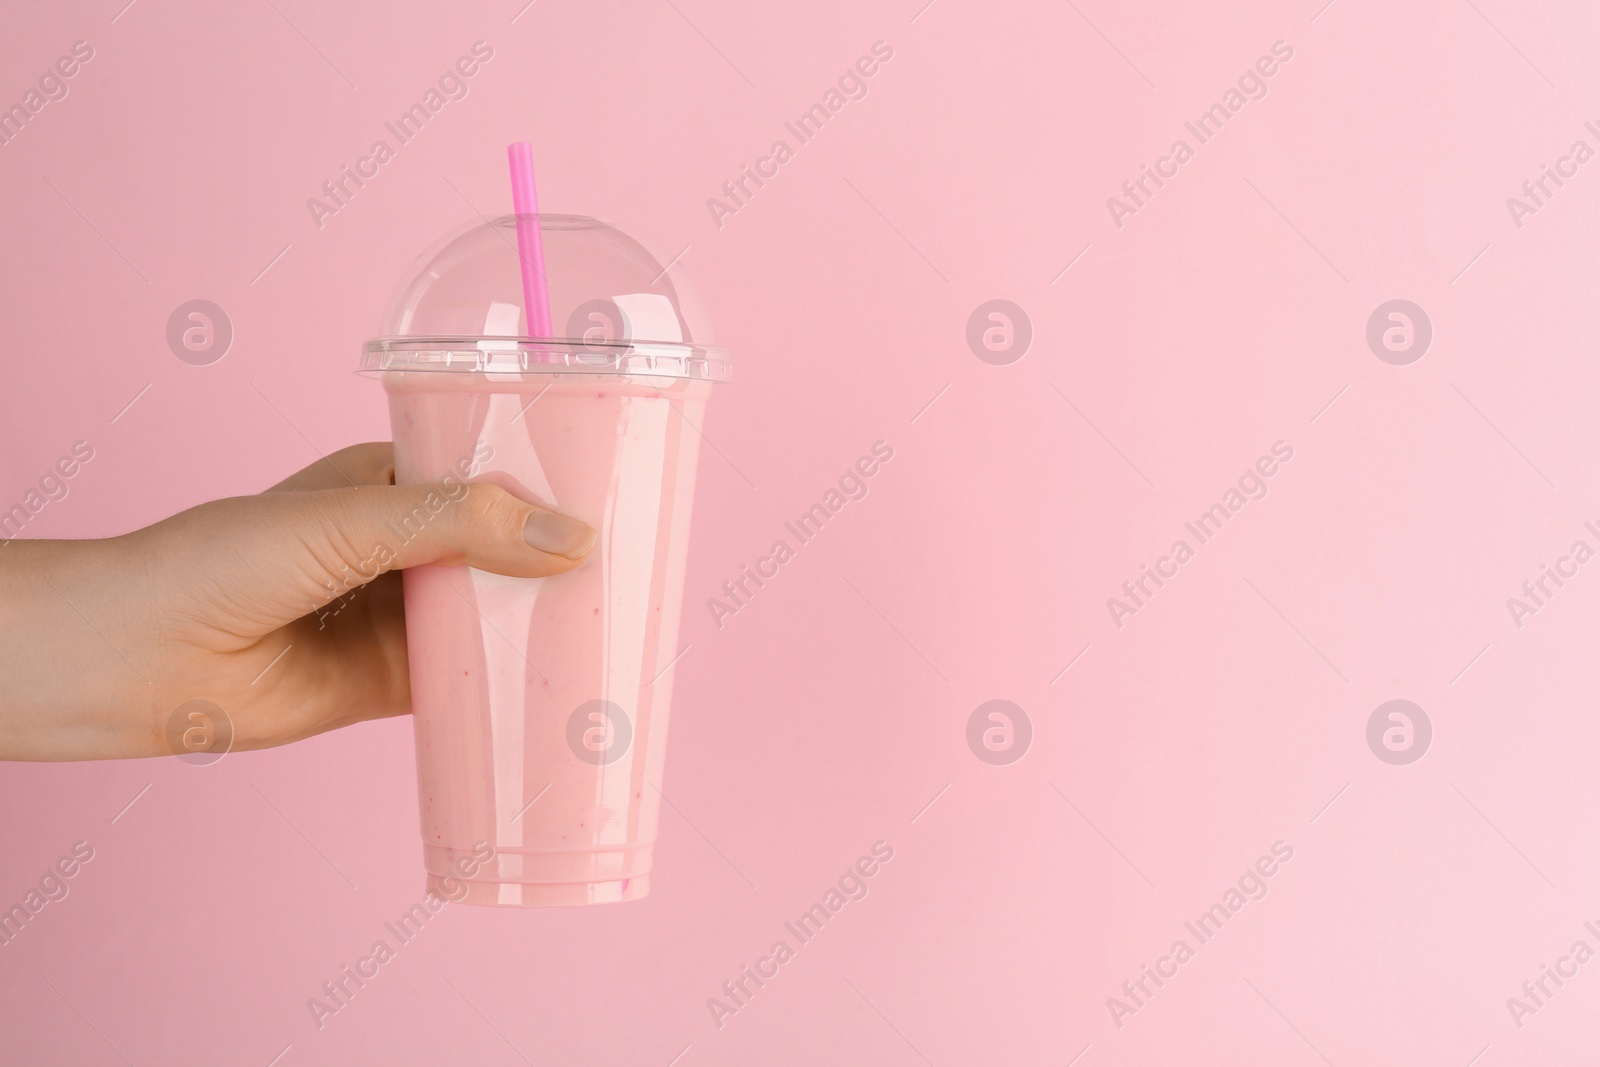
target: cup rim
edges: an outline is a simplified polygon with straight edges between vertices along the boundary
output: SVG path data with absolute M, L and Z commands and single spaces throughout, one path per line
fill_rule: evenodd
M 731 365 L 723 348 L 676 342 L 623 341 L 619 342 L 586 342 L 581 339 L 480 335 L 377 337 L 365 343 L 357 374 L 369 375 L 396 372 L 469 374 L 493 373 L 536 374 L 640 375 L 722 382 L 731 381 Z

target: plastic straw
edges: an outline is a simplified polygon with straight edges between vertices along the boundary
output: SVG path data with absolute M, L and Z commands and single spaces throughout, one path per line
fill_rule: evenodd
M 540 227 L 537 216 L 538 206 L 531 146 L 530 142 L 515 142 L 508 147 L 508 151 L 524 299 L 524 310 L 529 337 L 551 337 L 552 329 Z

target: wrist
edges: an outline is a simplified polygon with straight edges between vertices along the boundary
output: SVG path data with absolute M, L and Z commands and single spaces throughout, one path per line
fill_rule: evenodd
M 158 646 L 141 637 L 135 620 L 127 618 L 117 571 L 107 565 L 110 542 L 14 540 L 0 544 L 0 707 L 0 758 L 27 760 L 104 759 L 158 754 L 162 750 L 156 715 Z

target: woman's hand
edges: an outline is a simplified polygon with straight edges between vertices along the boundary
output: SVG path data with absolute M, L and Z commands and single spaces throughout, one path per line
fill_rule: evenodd
M 86 541 L 13 540 L 0 545 L 0 760 L 71 760 L 163 755 L 185 751 L 169 741 L 169 719 L 188 701 L 208 701 L 223 711 L 232 729 L 231 748 L 250 749 L 282 744 L 362 720 L 408 712 L 410 699 L 399 569 L 423 564 L 468 565 L 506 575 L 537 578 L 574 568 L 594 543 L 595 532 L 583 522 L 524 502 L 487 483 L 394 486 L 391 445 L 373 442 L 338 451 L 261 494 L 208 502 L 126 536 Z

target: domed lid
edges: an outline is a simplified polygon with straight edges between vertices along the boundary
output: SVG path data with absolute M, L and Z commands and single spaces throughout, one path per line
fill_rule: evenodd
M 525 309 L 516 214 L 469 226 L 443 239 L 414 262 L 385 315 L 381 336 L 364 345 L 362 372 L 408 371 L 641 375 L 727 381 L 730 368 L 724 352 L 712 346 L 709 328 L 697 299 L 673 262 L 664 267 L 637 242 L 607 224 L 587 217 L 545 214 L 520 216 L 525 225 L 536 219 L 541 237 L 551 325 L 549 336 L 530 336 Z

